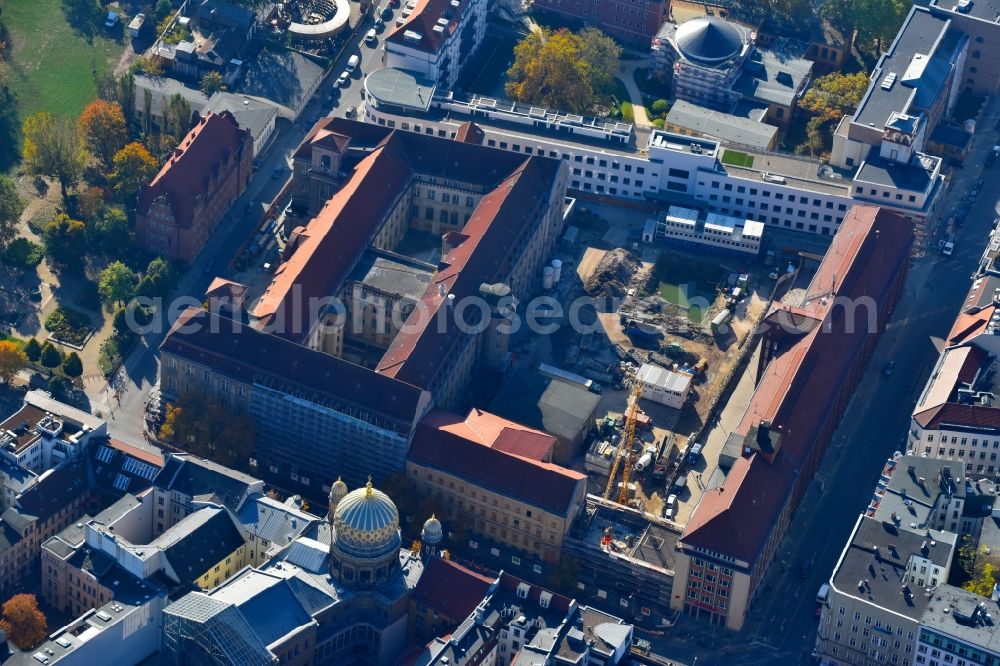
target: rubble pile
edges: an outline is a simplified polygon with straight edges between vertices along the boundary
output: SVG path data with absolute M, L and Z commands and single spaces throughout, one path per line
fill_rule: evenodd
M 618 248 L 607 253 L 601 260 L 584 285 L 586 292 L 593 297 L 620 297 L 624 296 L 640 266 L 634 255 L 625 249 Z

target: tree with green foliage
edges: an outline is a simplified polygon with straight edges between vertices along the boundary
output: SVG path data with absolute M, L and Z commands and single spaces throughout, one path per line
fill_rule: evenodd
M 654 115 L 661 115 L 667 113 L 669 109 L 669 103 L 664 99 L 656 99 L 652 104 L 650 108 Z
M 171 0 L 158 0 L 155 7 L 156 14 L 157 18 L 162 19 L 173 13 L 173 5 Z
M 89 250 L 97 254 L 113 257 L 123 257 L 130 251 L 133 240 L 133 230 L 132 225 L 123 209 L 118 207 L 108 207 L 103 209 L 87 227 L 87 245 Z
M 30 362 L 35 363 L 39 361 L 41 354 L 41 346 L 36 339 L 37 338 L 32 337 L 25 343 L 24 350 L 27 357 Z
M 47 340 L 42 346 L 41 350 L 40 361 L 43 366 L 50 369 L 58 367 L 62 364 L 63 358 L 62 354 L 58 348 Z
M 17 237 L 17 225 L 25 206 L 24 202 L 18 194 L 15 183 L 9 178 L 5 176 L 0 176 L 0 249 L 4 248 Z
M 25 166 L 30 173 L 51 177 L 58 180 L 64 201 L 68 195 L 68 188 L 78 181 L 85 165 L 86 155 L 75 123 L 69 120 L 56 118 L 53 114 L 46 112 L 38 112 L 25 119 L 22 129 L 23 137 L 23 157 Z
M 158 171 L 158 162 L 142 144 L 137 142 L 132 142 L 127 145 L 113 157 L 114 170 L 110 176 L 116 193 L 120 201 L 127 206 L 134 206 L 143 184 L 148 183 Z
M 621 49 L 608 37 L 596 29 L 587 29 L 577 35 L 564 28 L 556 32 L 542 29 L 525 37 L 515 48 L 515 60 L 507 73 L 508 81 L 505 87 L 507 95 L 516 100 L 552 108 L 582 113 L 594 106 L 600 95 L 612 91 Z
M 46 254 L 57 264 L 64 267 L 74 266 L 81 267 L 81 251 L 85 243 L 86 226 L 82 221 L 71 219 L 66 213 L 62 213 L 44 226 L 42 233 Z
M 65 358 L 62 364 L 62 371 L 67 377 L 74 378 L 79 378 L 83 373 L 83 366 L 82 361 L 77 353 L 75 351 L 69 353 Z
M 139 284 L 136 291 L 137 295 L 149 298 L 165 298 L 173 288 L 177 278 L 176 271 L 169 261 L 158 256 L 149 263 Z
M 135 289 L 135 273 L 120 261 L 114 261 L 106 266 L 98 276 L 98 289 L 103 300 L 109 305 L 122 304 L 133 296 Z
M 881 53 L 883 43 L 891 41 L 901 26 L 912 4 L 907 0 L 821 0 L 818 8 L 820 16 L 829 20 L 846 34 L 856 29 L 858 33 L 858 43 L 868 48 L 874 46 L 876 53 Z
M 200 83 L 200 89 L 202 93 L 209 97 L 218 92 L 223 91 L 227 88 L 220 73 L 216 71 L 210 71 L 201 78 Z

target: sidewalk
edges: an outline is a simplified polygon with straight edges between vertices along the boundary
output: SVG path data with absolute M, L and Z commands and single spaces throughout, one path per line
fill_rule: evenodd
M 623 82 L 629 95 L 633 111 L 634 123 L 638 129 L 651 129 L 652 125 L 648 117 L 647 111 L 644 105 L 642 93 L 635 82 L 634 73 L 637 66 L 647 62 L 643 60 L 633 60 L 629 61 L 622 61 L 616 76 Z

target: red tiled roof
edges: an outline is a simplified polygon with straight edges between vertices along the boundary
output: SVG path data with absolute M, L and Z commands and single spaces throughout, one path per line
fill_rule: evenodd
M 485 138 L 485 134 L 479 126 L 470 121 L 466 121 L 457 129 L 455 140 L 457 141 L 469 143 L 482 144 Z
M 751 561 L 765 541 L 783 506 L 770 494 L 764 495 L 767 484 L 782 483 L 767 492 L 787 498 L 800 470 L 806 465 L 833 420 L 839 420 L 845 392 L 853 389 L 852 376 L 870 336 L 881 330 L 891 292 L 901 271 L 905 271 L 913 236 L 913 224 L 894 213 L 870 206 L 856 206 L 849 212 L 810 285 L 803 305 L 797 308 L 779 305 L 766 318 L 771 325 L 795 323 L 796 329 L 773 328 L 767 333 L 778 346 L 766 367 L 736 432 L 745 436 L 762 421 L 769 421 L 771 431 L 780 434 L 779 449 L 772 454 L 755 453 L 753 467 L 775 467 L 769 472 L 733 468 L 722 489 L 703 498 L 680 541 L 728 553 Z M 875 321 L 869 321 L 868 298 L 876 304 Z M 724 536 L 739 526 L 739 534 L 727 544 Z M 728 500 L 745 495 L 754 501 Z M 742 483 L 751 483 L 747 492 L 741 488 Z
M 752 562 L 765 543 L 769 534 L 788 499 L 796 474 L 794 467 L 788 456 L 781 455 L 771 464 L 762 454 L 757 452 L 748 457 L 741 457 L 737 459 L 722 486 L 708 491 L 702 497 L 686 526 L 681 541 L 728 554 L 740 560 Z
M 974 405 L 954 403 L 945 403 L 913 415 L 914 420 L 925 429 L 937 429 L 947 425 L 954 425 L 984 428 L 1000 428 L 1000 408 L 981 405 Z
M 450 0 L 418 0 L 414 10 L 405 22 L 391 30 L 384 41 L 430 53 L 436 54 L 456 29 L 466 8 L 472 0 L 462 0 L 457 8 L 451 6 Z M 440 18 L 449 18 L 448 24 L 441 33 L 433 30 Z M 421 35 L 418 40 L 407 39 L 404 35 L 407 31 Z
M 178 226 L 187 229 L 193 224 L 195 205 L 199 197 L 209 194 L 209 183 L 217 177 L 221 163 L 231 154 L 252 149 L 252 139 L 246 130 L 240 129 L 232 113 L 224 111 L 218 114 L 209 112 L 203 117 L 196 116 L 196 123 L 182 140 L 171 157 L 149 184 L 143 185 L 139 196 L 137 212 L 144 215 L 156 199 L 162 196 L 167 198 Z
M 425 566 L 413 594 L 413 600 L 432 609 L 440 615 L 453 621 L 459 623 L 469 616 L 486 595 L 491 585 L 494 581 L 455 562 L 438 557 L 432 557 Z
M 140 448 L 121 441 L 114 438 L 109 438 L 108 443 L 110 447 L 118 450 L 128 455 L 155 466 L 161 469 L 165 463 L 163 456 L 149 450 Z
M 946 339 L 946 344 L 950 346 L 961 344 L 975 337 L 984 331 L 991 317 L 996 310 L 995 306 L 991 306 L 974 313 L 967 313 L 963 312 L 958 315 Z
M 547 461 L 557 440 L 551 435 L 477 408 L 472 408 L 465 418 L 440 410 L 432 410 L 421 420 L 424 425 L 440 429 L 504 452 L 539 461 Z
M 408 455 L 408 461 L 459 477 L 477 485 L 541 508 L 562 517 L 568 515 L 577 496 L 580 485 L 585 483 L 586 475 L 560 466 L 508 453 L 500 449 L 486 446 L 477 440 L 452 431 L 449 426 L 440 427 L 432 423 L 442 420 L 440 414 L 430 422 L 422 421 L 416 430 Z
M 536 224 L 548 199 L 551 181 L 545 178 L 538 165 L 538 158 L 529 157 L 523 161 L 520 168 L 483 197 L 462 232 L 470 238 L 454 248 L 442 261 L 442 266 L 429 283 L 420 304 L 410 315 L 404 328 L 393 341 L 378 365 L 378 371 L 422 387 L 431 387 L 437 374 L 445 365 L 442 361 L 464 338 L 468 338 L 467 327 L 460 327 L 451 321 L 453 314 L 443 305 L 449 295 L 454 295 L 456 302 L 478 295 L 480 285 L 505 279 L 517 257 L 514 253 L 519 239 L 529 226 Z M 475 313 L 466 312 L 467 320 Z
M 225 297 L 230 299 L 234 302 L 238 302 L 245 295 L 247 288 L 245 285 L 216 276 L 207 288 L 205 293 L 206 297 Z

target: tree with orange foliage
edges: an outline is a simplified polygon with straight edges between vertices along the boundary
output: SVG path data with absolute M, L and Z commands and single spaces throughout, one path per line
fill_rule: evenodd
M 28 365 L 28 357 L 18 344 L 9 340 L 0 341 L 0 381 L 9 383 L 17 373 Z
M 9 639 L 20 649 L 30 649 L 44 640 L 48 633 L 47 621 L 44 615 L 38 608 L 36 597 L 31 594 L 17 594 L 4 603 L 2 609 L 2 619 L 0 619 L 0 628 L 6 632 Z
M 118 103 L 99 99 L 92 102 L 85 107 L 78 120 L 79 133 L 84 139 L 91 152 L 103 163 L 106 168 L 110 167 L 115 154 L 124 147 L 129 137 L 126 121 L 122 110 Z

